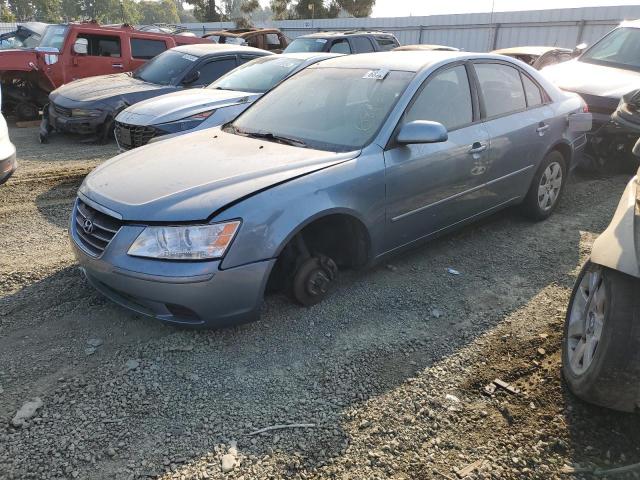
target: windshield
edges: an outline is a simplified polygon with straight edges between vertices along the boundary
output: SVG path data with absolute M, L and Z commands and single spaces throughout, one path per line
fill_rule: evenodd
M 47 27 L 43 37 L 38 46 L 40 48 L 55 48 L 59 51 L 62 49 L 67 31 L 68 31 L 68 27 L 63 25 L 51 25 Z
M 273 138 L 280 137 L 301 142 L 312 148 L 331 151 L 349 151 L 361 149 L 372 141 L 408 84 L 414 76 L 413 72 L 359 69 L 311 68 L 302 71 L 287 80 L 252 106 L 229 127 L 229 131 L 241 134 L 272 134 Z
M 269 90 L 294 71 L 304 60 L 298 59 L 274 56 L 266 56 L 246 63 L 221 78 L 207 88 L 239 91 L 255 93 L 263 93 Z
M 327 41 L 326 39 L 318 38 L 297 38 L 290 43 L 283 53 L 315 52 L 322 52 Z
M 616 29 L 604 37 L 580 57 L 578 61 L 635 70 L 640 70 L 640 29 L 624 27 Z
M 143 65 L 134 72 L 133 77 L 147 82 L 162 85 L 175 85 L 200 57 L 173 50 L 167 50 Z

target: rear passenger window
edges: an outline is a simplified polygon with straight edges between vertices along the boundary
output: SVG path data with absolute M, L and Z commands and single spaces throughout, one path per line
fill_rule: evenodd
M 449 131 L 473 122 L 473 112 L 470 88 L 466 68 L 461 65 L 437 73 L 428 79 L 427 83 L 407 112 L 404 121 L 408 122 L 418 120 L 436 121 L 444 125 Z
M 197 81 L 192 84 L 192 86 L 197 86 L 208 85 L 213 82 L 226 73 L 236 68 L 237 64 L 235 58 L 230 58 L 226 59 L 223 59 L 211 61 L 203 65 L 198 66 L 197 68 L 200 72 L 200 76 Z
M 352 41 L 354 45 L 356 53 L 364 53 L 373 52 L 374 48 L 369 38 L 365 37 L 352 37 Z
M 155 40 L 135 38 L 130 38 L 131 45 L 132 57 L 138 59 L 150 59 L 166 50 L 166 45 L 164 41 L 160 40 Z
M 389 51 L 399 46 L 397 42 L 393 38 L 387 37 L 376 37 L 376 41 L 380 50 L 383 51 Z
M 121 50 L 120 37 L 115 36 L 84 34 L 78 34 L 77 38 L 87 39 L 88 43 L 87 55 L 90 56 L 117 57 L 121 57 Z
M 526 108 L 526 101 L 519 70 L 504 64 L 491 64 L 475 64 L 475 67 L 484 101 L 486 112 L 486 116 L 490 118 L 522 110 Z
M 543 104 L 542 94 L 539 87 L 526 75 L 522 74 L 522 79 L 523 83 L 528 107 L 533 107 L 538 106 Z
M 341 39 L 343 40 L 336 40 L 331 47 L 330 52 L 334 53 L 349 54 L 351 53 L 351 49 L 347 40 L 345 39 Z

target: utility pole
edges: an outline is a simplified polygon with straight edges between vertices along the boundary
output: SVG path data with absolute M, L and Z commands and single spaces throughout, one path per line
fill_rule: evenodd
M 315 5 L 314 3 L 310 3 L 308 6 L 309 10 L 311 10 L 312 14 L 311 19 L 312 20 L 311 25 L 311 26 L 313 30 L 314 23 L 315 9 Z

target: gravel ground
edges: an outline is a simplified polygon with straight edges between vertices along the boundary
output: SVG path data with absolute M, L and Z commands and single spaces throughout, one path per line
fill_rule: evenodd
M 116 152 L 113 145 L 93 146 L 55 136 L 49 145 L 38 145 L 36 128 L 10 130 L 19 152 L 20 170 L 0 191 L 0 478 L 165 479 L 243 478 L 434 479 L 472 478 L 517 479 L 591 478 L 589 473 L 567 473 L 569 467 L 590 470 L 640 462 L 640 417 L 585 405 L 568 394 L 559 377 L 562 320 L 573 280 L 595 237 L 606 227 L 628 178 L 573 178 L 557 213 L 546 222 L 533 225 L 510 210 L 367 271 L 344 273 L 337 291 L 323 304 L 307 309 L 296 307 L 280 296 L 267 297 L 260 322 L 217 331 L 198 332 L 175 329 L 125 311 L 97 295 L 75 269 L 65 229 L 75 190 L 90 169 Z M 493 398 L 482 394 L 485 385 L 497 377 L 521 390 L 515 395 L 499 389 Z M 13 416 L 30 400 L 36 413 L 22 421 Z M 267 426 L 305 424 L 304 426 L 253 433 Z

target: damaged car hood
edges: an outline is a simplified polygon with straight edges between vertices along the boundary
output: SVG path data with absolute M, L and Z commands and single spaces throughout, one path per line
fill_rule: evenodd
M 640 72 L 583 62 L 576 59 L 544 68 L 541 72 L 553 83 L 561 89 L 578 93 L 602 97 L 618 98 L 632 90 L 637 88 L 640 83 Z
M 225 90 L 205 89 L 186 90 L 163 95 L 137 103 L 120 113 L 117 118 L 118 122 L 140 125 L 152 125 L 176 121 L 198 113 L 242 103 L 248 103 L 254 101 L 263 94 Z
M 133 77 L 127 73 L 119 73 L 79 79 L 62 86 L 55 91 L 55 94 L 59 95 L 74 101 L 88 102 L 104 100 L 109 98 L 127 96 L 125 95 L 147 92 L 151 92 L 157 95 L 161 90 L 170 91 L 176 90 L 176 86 L 159 85 L 142 81 Z
M 114 212 L 119 213 L 124 221 L 163 222 L 196 221 L 206 220 L 215 212 L 229 204 L 257 192 L 298 177 L 357 157 L 360 152 L 336 153 L 297 147 L 226 133 L 217 128 L 192 133 L 176 138 L 153 144 L 121 154 L 102 165 L 88 175 L 79 190 L 82 195 Z

